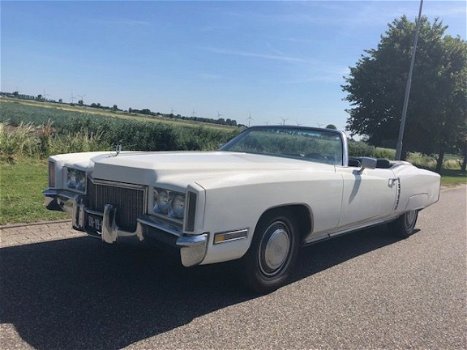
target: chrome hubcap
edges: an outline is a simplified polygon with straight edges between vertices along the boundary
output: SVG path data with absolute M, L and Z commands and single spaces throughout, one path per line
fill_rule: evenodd
M 416 211 L 409 211 L 411 212 L 407 212 L 405 216 L 405 222 L 406 228 L 408 228 L 412 227 L 416 219 L 417 213 Z
M 282 229 L 278 229 L 274 231 L 266 245 L 265 254 L 265 261 L 268 267 L 274 270 L 281 266 L 285 260 L 288 254 L 289 248 L 289 239 L 288 235 L 286 231 Z
M 291 243 L 290 238 L 290 234 L 285 224 L 281 222 L 276 222 L 270 226 L 266 232 L 265 239 L 262 244 L 262 252 L 259 257 L 260 267 L 264 274 L 270 276 L 277 274 L 286 263 L 289 255 Z M 272 233 L 267 233 L 272 231 Z

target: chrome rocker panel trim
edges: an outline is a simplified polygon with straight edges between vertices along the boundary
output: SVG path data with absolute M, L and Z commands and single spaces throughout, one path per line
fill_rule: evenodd
M 46 189 L 43 193 L 45 197 L 45 206 L 50 210 L 64 211 L 70 213 L 72 217 L 72 227 L 77 230 L 82 231 L 86 231 L 85 222 L 88 214 L 102 216 L 102 228 L 101 237 L 102 241 L 109 244 L 113 244 L 121 238 L 136 237 L 140 242 L 144 240 L 144 228 L 150 228 L 155 229 L 163 232 L 176 239 L 176 246 L 180 249 L 181 262 L 186 267 L 197 265 L 202 262 L 207 253 L 208 237 L 207 233 L 196 235 L 183 235 L 182 229 L 178 227 L 149 216 L 145 215 L 137 219 L 137 226 L 135 231 L 131 232 L 120 229 L 116 223 L 116 209 L 110 204 L 106 204 L 103 213 L 87 209 L 84 204 L 84 196 L 73 192 L 51 189 Z

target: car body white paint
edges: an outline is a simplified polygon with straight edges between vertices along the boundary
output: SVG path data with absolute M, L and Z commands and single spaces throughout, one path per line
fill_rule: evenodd
M 160 187 L 180 192 L 193 191 L 198 194 L 198 199 L 194 231 L 182 233 L 187 236 L 208 233 L 207 251 L 200 264 L 208 264 L 241 258 L 249 249 L 256 225 L 263 214 L 272 208 L 294 205 L 304 206 L 309 214 L 310 230 L 303 234 L 303 245 L 339 234 L 392 220 L 409 210 L 420 210 L 439 200 L 440 178 L 438 174 L 417 168 L 406 162 L 394 162 L 390 169 L 365 169 L 361 171 L 354 167 L 326 164 L 303 160 L 255 154 L 217 151 L 213 152 L 122 152 L 118 155 L 114 152 L 96 152 L 59 155 L 50 157 L 50 161 L 55 162 L 56 180 L 55 189 L 64 189 L 64 166 L 84 170 L 95 179 L 148 186 L 150 194 L 153 187 Z M 248 238 L 214 245 L 214 233 L 248 229 Z M 148 198 L 148 208 L 153 207 L 152 199 Z

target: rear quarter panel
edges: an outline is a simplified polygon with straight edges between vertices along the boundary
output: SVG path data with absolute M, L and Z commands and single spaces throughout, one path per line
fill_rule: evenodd
M 396 211 L 401 213 L 411 210 L 420 210 L 438 201 L 440 192 L 440 175 L 430 171 L 418 168 L 408 163 L 404 162 L 393 168 L 395 175 L 400 181 L 400 193 L 399 200 Z

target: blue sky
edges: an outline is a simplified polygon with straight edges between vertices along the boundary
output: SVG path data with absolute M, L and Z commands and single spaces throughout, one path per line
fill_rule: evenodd
M 49 98 L 69 100 L 83 95 L 85 103 L 99 102 L 104 105 L 116 104 L 121 108 L 149 108 L 154 111 L 192 115 L 217 118 L 218 113 L 246 124 L 250 112 L 253 119 L 252 124 L 279 124 L 284 117 L 287 123 L 314 126 L 331 123 L 341 128 L 345 127 L 347 102 L 341 101 L 345 95 L 340 88 L 349 66 L 353 66 L 365 49 L 374 48 L 391 20 L 404 14 L 414 20 L 418 10 L 419 1 L 384 1 L 242 2 L 2 2 L 1 8 L 1 91 L 18 91 L 29 94 L 47 94 Z M 438 17 L 449 26 L 448 33 L 466 38 L 466 5 L 464 1 L 424 1 L 424 13 L 431 19 Z

